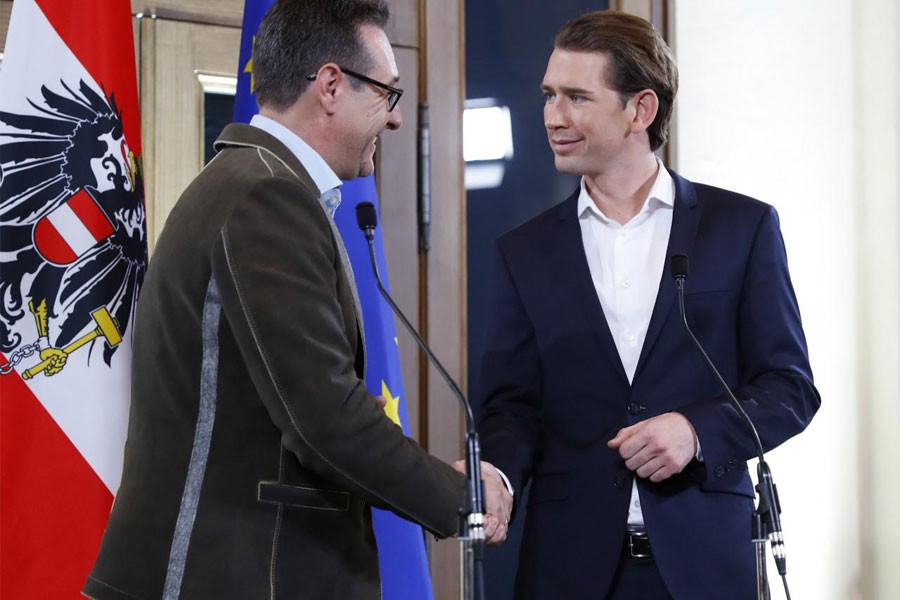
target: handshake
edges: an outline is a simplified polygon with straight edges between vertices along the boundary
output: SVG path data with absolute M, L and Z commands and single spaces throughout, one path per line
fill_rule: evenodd
M 507 537 L 513 502 L 513 497 L 499 471 L 490 463 L 482 461 L 481 466 L 485 495 L 485 543 L 489 546 L 496 546 L 501 544 Z M 453 467 L 461 473 L 466 474 L 465 461 L 461 460 L 453 463 Z
M 497 546 L 506 540 L 513 502 L 513 497 L 498 469 L 488 462 L 481 461 L 482 477 L 485 490 L 485 543 L 489 546 Z M 376 405 L 382 410 L 386 410 L 388 400 L 383 396 L 375 396 Z M 453 463 L 453 468 L 465 475 L 466 469 L 464 460 L 460 460 Z

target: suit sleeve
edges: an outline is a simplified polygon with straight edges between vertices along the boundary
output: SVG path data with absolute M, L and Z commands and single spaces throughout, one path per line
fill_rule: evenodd
M 464 504 L 464 477 L 443 462 L 427 454 L 382 413 L 354 369 L 355 349 L 350 347 L 337 291 L 341 265 L 332 231 L 318 200 L 295 182 L 272 178 L 258 183 L 227 219 L 212 253 L 213 274 L 220 289 L 224 314 L 232 328 L 254 384 L 281 436 L 283 445 L 295 453 L 302 465 L 372 504 L 384 506 L 443 537 L 457 533 L 459 508 Z
M 740 361 L 740 386 L 733 391 L 757 429 L 764 449 L 768 451 L 805 429 L 820 406 L 820 397 L 814 386 L 798 305 L 789 275 L 785 250 L 777 215 L 774 208 L 769 207 L 761 220 L 751 248 L 739 304 L 737 330 Z M 744 422 L 723 394 L 711 401 L 693 403 L 679 409 L 693 424 L 702 448 L 706 467 L 706 478 L 719 477 L 738 461 L 744 461 L 756 456 L 755 446 Z
M 492 253 L 492 277 L 489 301 L 489 321 L 488 344 L 482 361 L 481 380 L 482 395 L 479 422 L 479 430 L 483 457 L 505 473 L 517 494 L 521 492 L 530 477 L 540 437 L 541 423 L 541 371 L 539 355 L 533 326 L 524 308 L 499 241 L 495 242 Z

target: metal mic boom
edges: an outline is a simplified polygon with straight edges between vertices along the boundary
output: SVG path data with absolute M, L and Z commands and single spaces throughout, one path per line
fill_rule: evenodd
M 671 274 L 675 280 L 678 296 L 680 315 L 687 334 L 724 391 L 730 403 L 738 413 L 750 432 L 756 447 L 759 461 L 757 468 L 758 482 L 756 487 L 760 500 L 760 506 L 754 514 L 764 519 L 777 568 L 783 578 L 786 574 L 786 557 L 783 534 L 780 519 L 780 506 L 774 481 L 769 467 L 765 460 L 763 447 L 757 431 L 751 419 L 737 399 L 692 331 L 687 320 L 684 303 L 684 282 L 689 273 L 689 260 L 686 254 L 672 254 L 670 261 Z
M 484 525 L 485 508 L 484 491 L 481 475 L 480 446 L 471 407 L 459 387 L 430 349 L 393 300 L 383 285 L 378 268 L 374 246 L 374 232 L 377 226 L 377 215 L 374 205 L 369 202 L 362 202 L 356 205 L 357 223 L 367 239 L 371 263 L 378 289 L 395 314 L 422 350 L 450 388 L 464 411 L 467 426 L 466 443 L 467 489 L 467 506 L 461 520 L 462 525 L 461 539 L 472 544 L 470 558 L 472 571 L 467 577 L 461 590 L 464 597 L 480 600 L 485 598 L 483 586 L 483 550 L 485 538 Z

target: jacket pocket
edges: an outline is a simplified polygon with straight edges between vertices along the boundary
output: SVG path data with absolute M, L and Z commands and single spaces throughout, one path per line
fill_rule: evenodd
M 722 476 L 714 478 L 708 478 L 699 483 L 700 488 L 705 492 L 727 493 L 745 496 L 752 499 L 755 498 L 755 494 L 746 463 L 737 463 L 734 467 L 726 471 Z
M 340 511 L 348 511 L 350 506 L 350 494 L 346 492 L 305 487 L 275 482 L 263 481 L 258 483 L 258 500 L 262 502 L 268 502 L 313 509 Z

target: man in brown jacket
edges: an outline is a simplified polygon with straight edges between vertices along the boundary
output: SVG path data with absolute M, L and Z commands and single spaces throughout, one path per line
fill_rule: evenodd
M 215 144 L 219 154 L 183 193 L 159 238 L 138 307 L 135 335 L 132 402 L 122 481 L 98 558 L 83 592 L 92 598 L 333 598 L 361 600 L 380 598 L 378 559 L 369 506 L 388 508 L 440 537 L 455 536 L 465 495 L 463 475 L 425 452 L 383 414 L 381 400 L 364 389 L 365 358 L 359 302 L 343 244 L 331 218 L 339 198 L 340 180 L 372 174 L 376 138 L 383 130 L 400 128 L 398 72 L 384 29 L 389 14 L 382 0 L 280 0 L 271 7 L 258 31 L 253 54 L 255 89 L 261 110 L 249 125 L 229 124 Z M 502 496 L 490 466 L 485 466 L 492 499 Z

